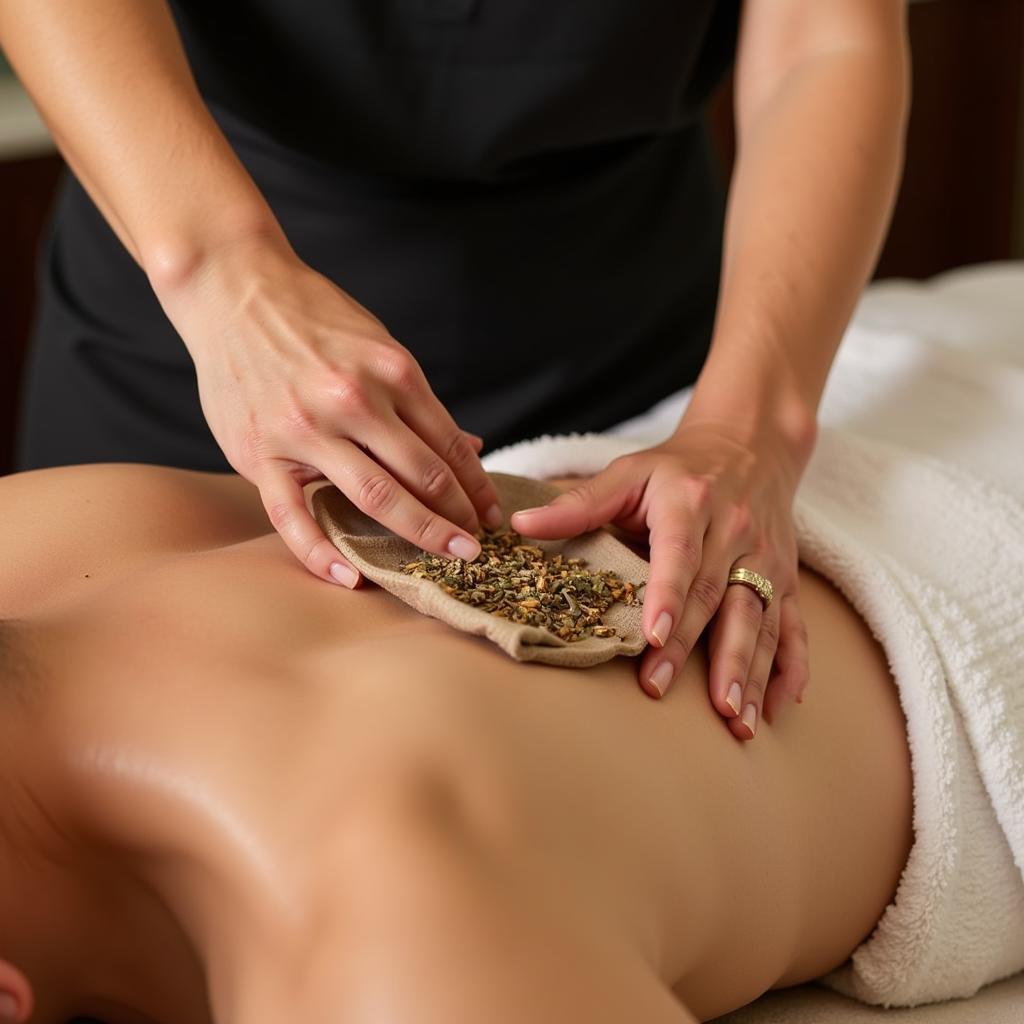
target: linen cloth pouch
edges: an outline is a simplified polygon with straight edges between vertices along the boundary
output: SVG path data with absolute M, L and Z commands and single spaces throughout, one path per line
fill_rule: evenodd
M 603 623 L 617 630 L 615 636 L 566 641 L 544 628 L 514 622 L 465 603 L 446 593 L 435 581 L 402 573 L 401 566 L 421 556 L 421 549 L 397 535 L 358 509 L 335 486 L 326 486 L 313 493 L 312 508 L 316 520 L 332 543 L 363 575 L 421 613 L 441 620 L 458 630 L 486 637 L 515 659 L 569 667 L 589 667 L 619 655 L 638 655 L 648 644 L 641 628 L 642 604 L 626 605 L 617 601 L 602 615 Z M 641 602 L 650 564 L 602 527 L 574 538 L 555 540 L 523 539 L 552 555 L 584 559 L 583 569 L 593 572 L 610 571 L 637 586 Z M 508 516 L 515 511 L 547 503 L 562 492 L 549 482 L 494 471 L 489 475 L 497 488 L 505 518 L 502 528 L 508 529 Z

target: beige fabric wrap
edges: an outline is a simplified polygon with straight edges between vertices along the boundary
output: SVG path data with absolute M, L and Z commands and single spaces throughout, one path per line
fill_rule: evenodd
M 621 655 L 637 655 L 648 644 L 641 630 L 642 605 L 626 606 L 616 601 L 602 618 L 620 634 L 609 638 L 590 637 L 573 643 L 561 639 L 544 628 L 518 624 L 468 605 L 445 593 L 434 581 L 403 574 L 399 566 L 415 559 L 420 550 L 357 509 L 337 488 L 328 485 L 313 494 L 312 505 L 315 518 L 330 540 L 363 575 L 420 612 L 443 621 L 458 630 L 486 637 L 515 659 L 571 667 L 587 667 Z M 530 541 L 553 555 L 560 552 L 567 558 L 582 558 L 590 571 L 608 570 L 639 586 L 647 582 L 650 564 L 602 528 L 572 539 Z M 530 478 L 495 472 L 489 475 L 497 488 L 506 519 L 514 511 L 547 503 L 561 492 L 554 485 Z

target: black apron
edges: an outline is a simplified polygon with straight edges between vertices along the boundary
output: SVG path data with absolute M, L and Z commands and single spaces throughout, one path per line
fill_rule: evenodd
M 222 0 L 174 0 L 172 7 L 201 92 L 301 257 L 372 311 L 417 359 L 437 395 L 462 428 L 484 436 L 486 451 L 535 434 L 606 429 L 696 379 L 709 347 L 721 253 L 723 195 L 702 107 L 735 52 L 739 0 Z M 93 461 L 141 461 L 203 469 L 228 468 L 201 414 L 192 362 L 138 269 L 76 180 L 69 176 L 61 190 L 41 264 L 41 296 L 26 382 L 18 452 L 19 468 Z

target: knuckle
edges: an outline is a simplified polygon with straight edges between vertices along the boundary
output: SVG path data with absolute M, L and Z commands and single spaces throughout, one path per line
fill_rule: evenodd
M 739 679 L 743 679 L 747 676 L 750 666 L 750 659 L 741 649 L 733 648 L 722 652 L 722 657 L 726 666 L 731 670 L 729 674 Z
M 243 465 L 248 466 L 256 466 L 265 459 L 269 453 L 270 445 L 264 429 L 257 422 L 251 422 L 247 425 L 241 440 L 241 449 Z
M 457 430 L 450 438 L 445 450 L 445 462 L 450 466 L 461 466 L 475 458 L 475 454 L 469 441 L 464 432 Z
M 677 608 L 681 608 L 685 603 L 687 592 L 675 577 L 668 577 L 657 582 L 663 592 L 667 592 L 672 598 Z
M 671 557 L 671 559 L 689 573 L 693 574 L 700 565 L 702 550 L 700 544 L 694 536 L 683 534 L 673 534 L 663 539 L 659 539 L 656 545 L 659 552 L 663 552 Z M 656 546 L 652 540 L 652 549 Z
M 437 527 L 440 521 L 437 516 L 431 513 L 421 518 L 414 526 L 412 533 L 416 543 L 425 549 L 431 547 L 431 539 L 437 534 Z
M 358 418 L 366 416 L 370 411 L 371 406 L 369 392 L 366 383 L 354 374 L 335 374 L 326 384 L 326 391 L 334 408 L 351 418 Z
M 584 483 L 574 485 L 565 491 L 554 500 L 559 503 L 568 503 L 577 504 L 584 507 L 593 504 L 594 498 L 593 490 L 589 481 Z
M 712 494 L 712 488 L 710 483 L 706 478 L 698 476 L 687 476 L 683 482 L 683 491 L 687 506 L 699 513 L 705 513 L 710 509 Z
M 486 496 L 488 505 L 493 501 L 500 501 L 500 497 L 490 477 L 484 472 L 479 474 L 473 474 L 468 484 L 462 484 L 467 496 L 478 499 Z
M 751 690 L 755 691 L 758 704 L 762 701 L 766 688 L 766 681 L 756 676 L 752 676 L 747 680 L 746 687 L 747 693 L 744 694 L 744 700 L 746 702 L 747 694 Z
M 809 643 L 809 637 L 806 625 L 802 618 L 797 618 L 790 623 L 788 629 L 789 640 L 794 640 L 803 647 L 807 647 Z
M 382 375 L 395 389 L 405 393 L 415 392 L 421 384 L 421 370 L 415 358 L 406 349 L 395 349 L 380 360 L 380 370 Z
M 383 473 L 374 473 L 363 480 L 359 487 L 358 494 L 358 504 L 362 511 L 369 515 L 376 517 L 390 510 L 397 499 L 397 486 L 392 478 Z
M 689 655 L 691 648 L 686 637 L 678 633 L 674 633 L 669 639 L 662 650 L 670 656 L 669 659 L 674 666 L 680 666 L 685 663 Z
M 293 400 L 288 402 L 281 416 L 281 423 L 285 433 L 290 436 L 308 439 L 316 434 L 318 425 L 316 417 L 308 407 Z
M 729 513 L 726 534 L 731 543 L 741 543 L 750 539 L 754 528 L 753 513 L 749 505 L 742 503 L 733 506 Z
M 441 498 L 450 492 L 455 482 L 454 477 L 448 465 L 438 458 L 430 460 L 424 468 L 421 475 L 421 485 L 422 493 L 429 498 L 434 499 Z
M 267 506 L 267 514 L 270 522 L 276 531 L 280 532 L 286 529 L 291 523 L 293 519 L 293 514 L 291 506 L 284 502 L 273 502 Z
M 304 564 L 312 570 L 319 571 L 319 568 L 317 555 L 322 546 L 326 545 L 331 548 L 331 552 L 332 556 L 331 561 L 340 561 L 350 568 L 353 568 L 347 559 L 338 556 L 336 550 L 325 538 L 320 537 L 309 541 L 303 559 Z
M 752 528 L 749 535 L 747 545 L 752 552 L 765 553 L 771 552 L 772 546 L 768 533 L 756 523 Z
M 717 580 L 699 573 L 693 580 L 689 590 L 688 599 L 696 602 L 702 612 L 706 613 L 709 618 L 718 610 L 722 597 L 722 588 Z
M 732 588 L 734 592 L 731 602 L 732 613 L 740 618 L 742 622 L 752 630 L 761 630 L 763 623 L 763 608 L 760 598 L 745 587 L 735 584 Z
M 759 642 L 764 649 L 773 651 L 777 648 L 779 637 L 779 626 L 777 620 L 773 617 L 766 616 L 762 619 L 761 630 L 759 637 Z

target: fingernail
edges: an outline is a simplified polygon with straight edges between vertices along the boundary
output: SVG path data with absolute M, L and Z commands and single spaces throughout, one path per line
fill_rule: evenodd
M 472 561 L 480 554 L 481 548 L 476 541 L 461 535 L 457 535 L 448 543 L 448 550 L 451 555 L 468 561 Z
M 649 682 L 657 691 L 660 696 L 663 696 L 674 674 L 674 669 L 672 664 L 669 660 L 664 660 L 654 669 L 649 678 Z
M 18 1004 L 14 997 L 8 993 L 0 993 L 0 1024 L 14 1024 L 18 1019 Z
M 496 503 L 490 506 L 485 513 L 484 519 L 487 526 L 494 529 L 502 525 L 503 518 L 500 506 Z
M 524 515 L 529 515 L 543 510 L 544 506 L 538 506 L 525 509 L 518 510 L 512 514 L 519 516 Z
M 741 717 L 742 722 L 747 726 L 753 736 L 756 732 L 757 711 L 756 706 L 752 703 L 748 703 L 743 709 Z
M 736 714 L 740 714 L 740 704 L 742 697 L 742 688 L 740 684 L 734 681 L 731 686 L 726 698 L 726 702 Z
M 671 632 L 672 624 L 672 617 L 667 611 L 663 611 L 657 619 L 651 631 L 654 636 L 658 641 L 659 646 L 663 647 Z
M 349 567 L 339 562 L 335 562 L 330 565 L 329 570 L 331 576 L 339 583 L 351 589 L 355 587 L 358 577 L 356 573 Z

